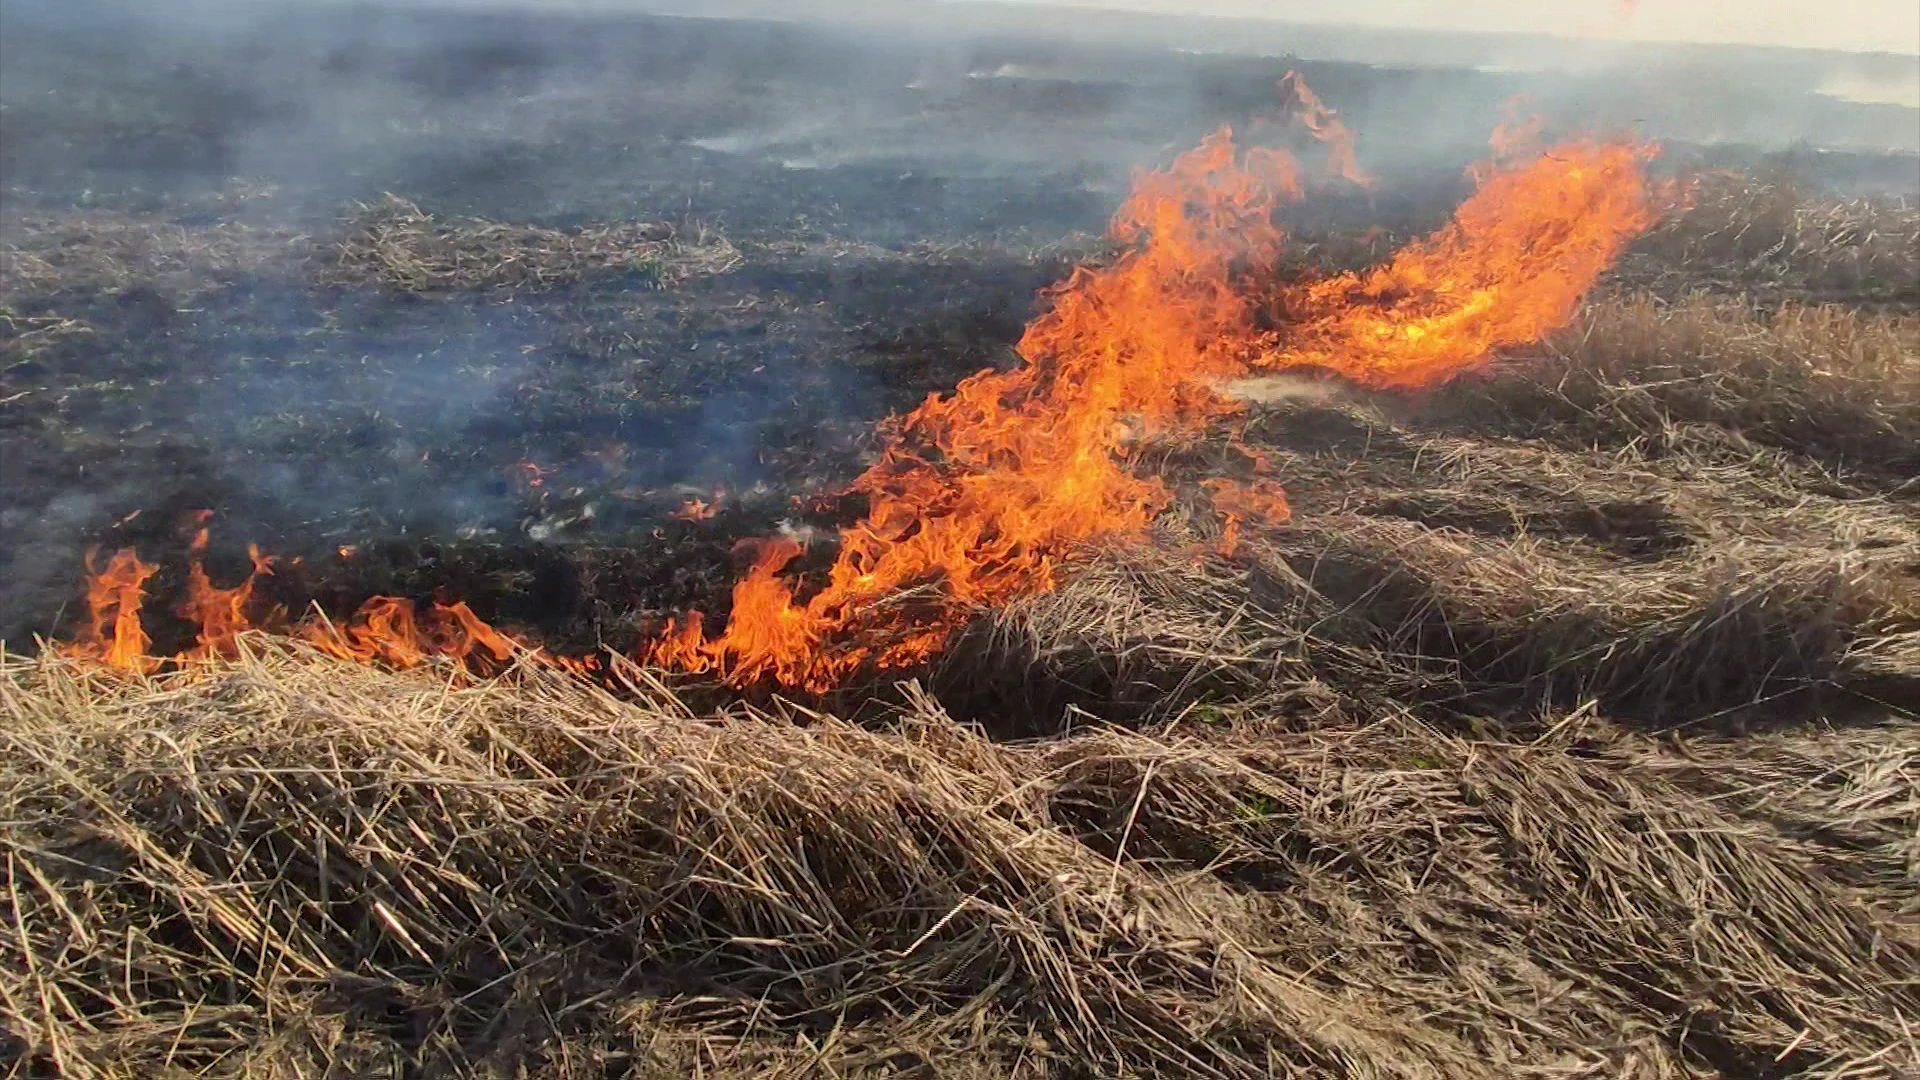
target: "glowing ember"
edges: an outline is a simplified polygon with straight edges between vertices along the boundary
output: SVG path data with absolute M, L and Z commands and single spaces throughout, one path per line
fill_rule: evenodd
M 710 503 L 697 497 L 691 497 L 678 509 L 671 513 L 674 518 L 687 521 L 702 521 L 712 519 L 718 512 L 718 494 L 715 503 Z
M 523 489 L 536 489 L 542 487 L 551 471 L 531 461 L 524 460 L 515 464 L 510 470 L 511 474 Z

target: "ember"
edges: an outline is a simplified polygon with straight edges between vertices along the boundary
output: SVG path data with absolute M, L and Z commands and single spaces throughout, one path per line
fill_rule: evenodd
M 719 512 L 720 504 L 724 498 L 724 492 L 716 492 L 711 502 L 695 496 L 689 497 L 681 507 L 672 512 L 672 517 L 686 521 L 703 521 L 712 519 Z

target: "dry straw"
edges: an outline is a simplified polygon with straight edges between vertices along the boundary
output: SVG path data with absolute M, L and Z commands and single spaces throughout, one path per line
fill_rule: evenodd
M 335 244 L 335 263 L 319 272 L 323 281 L 350 285 L 374 280 L 392 289 L 421 292 L 498 287 L 538 288 L 612 272 L 635 275 L 656 286 L 670 285 L 696 275 L 722 273 L 738 265 L 739 254 L 724 238 L 704 231 L 684 239 L 669 226 L 657 223 L 624 223 L 563 230 L 474 219 L 443 220 L 429 215 L 412 202 L 389 194 L 381 202 L 358 207 L 343 238 Z

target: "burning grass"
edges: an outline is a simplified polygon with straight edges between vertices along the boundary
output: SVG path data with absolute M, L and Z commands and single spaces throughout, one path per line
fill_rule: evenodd
M 10 877 L 0 983 L 22 1060 L 58 1075 L 707 1075 L 936 1073 L 965 1060 L 975 1076 L 1888 1077 L 1919 1070 L 1920 871 L 1920 531 L 1911 508 L 1920 432 L 1919 332 L 1908 315 L 1693 298 L 1582 298 L 1655 215 L 1641 147 L 1587 142 L 1488 166 L 1452 223 L 1369 270 L 1287 278 L 1274 208 L 1304 190 L 1296 162 L 1218 135 L 1139 185 L 1114 222 L 1115 254 L 1054 288 L 1011 370 L 986 370 L 886 425 L 832 550 L 805 557 L 827 531 L 803 519 L 754 544 L 717 635 L 692 615 L 625 626 L 636 651 L 564 659 L 497 630 L 458 597 L 374 597 L 349 620 L 257 610 L 274 562 L 259 551 L 239 585 L 215 585 L 200 531 L 173 612 L 199 628 L 191 650 L 153 658 L 140 612 L 154 569 L 129 549 L 96 566 L 81 641 L 0 670 L 0 823 Z M 724 272 L 733 249 L 640 224 L 568 231 L 438 219 L 393 198 L 358 217 L 320 276 L 414 293 Z M 1711 224 L 1711 189 L 1646 242 L 1751 252 Z M 1828 232 L 1869 274 L 1899 268 L 1880 235 Z M 1338 122 L 1308 110 L 1336 173 L 1363 180 Z M 687 527 L 719 517 L 690 501 Z
M 771 1067 L 871 1077 L 964 1062 L 979 1076 L 1121 1075 L 1483 1077 L 1733 1076 L 1894 1077 L 1914 1070 L 1920 948 L 1911 923 L 1920 731 L 1912 723 L 1671 744 L 1629 735 L 1586 707 L 1562 715 L 1547 735 L 1449 734 L 1400 710 L 1323 710 L 1314 722 L 1259 704 L 1132 733 L 1098 728 L 1043 744 L 994 744 L 913 689 L 866 728 L 792 709 L 697 714 L 632 668 L 622 698 L 529 668 L 506 681 L 455 689 L 430 672 L 392 674 L 258 641 L 241 657 L 190 681 L 103 679 L 62 661 L 10 662 L 0 674 L 0 773 L 10 898 L 0 986 L 29 1060 L 65 1076 L 497 1074 L 762 1075 Z

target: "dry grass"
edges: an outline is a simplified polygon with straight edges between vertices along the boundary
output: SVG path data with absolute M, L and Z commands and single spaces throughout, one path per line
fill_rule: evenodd
M 668 286 L 696 275 L 727 272 L 741 259 L 724 237 L 704 230 L 691 237 L 680 237 L 671 226 L 650 222 L 615 223 L 567 231 L 476 219 L 440 219 L 391 194 L 378 204 L 358 206 L 336 234 L 306 234 L 285 226 L 257 226 L 231 221 L 186 225 L 164 215 L 103 211 L 17 216 L 8 220 L 0 250 L 0 303 L 25 311 L 24 301 L 71 294 L 113 293 L 138 286 L 182 298 L 252 277 L 273 276 L 347 287 L 373 285 L 413 292 L 505 287 L 538 289 L 602 274 L 628 274 L 655 286 Z
M 1522 358 L 1498 373 L 1497 380 L 1465 380 L 1434 398 L 1434 414 L 1451 416 L 1460 430 L 1538 439 L 1569 448 L 1601 447 L 1639 457 L 1692 453 L 1749 462 L 1766 450 L 1779 451 L 1823 468 L 1864 493 L 1914 497 L 1920 470 L 1920 315 L 1876 314 L 1830 305 L 1787 305 L 1768 312 L 1739 301 L 1697 295 L 1674 303 L 1641 294 L 1596 301 L 1572 327 L 1546 344 L 1543 355 Z
M 1836 198 L 1809 192 L 1789 175 L 1756 176 L 1718 172 L 1695 180 L 1686 207 L 1670 216 L 1638 243 L 1617 274 L 1623 279 L 1669 293 L 1704 283 L 1736 291 L 1752 290 L 1905 304 L 1920 304 L 1920 209 L 1903 198 Z
M 0 246 L 0 303 L 12 303 L 29 296 L 70 292 L 113 292 L 140 285 L 184 295 L 219 287 L 242 277 L 299 267 L 310 252 L 313 238 L 282 227 L 259 227 L 233 222 L 185 226 L 158 216 L 114 211 L 85 211 L 14 217 L 7 222 Z
M 1543 739 L 1459 738 L 1395 712 L 1363 724 L 1279 730 L 1257 719 L 1014 745 L 991 743 L 910 689 L 890 722 L 869 729 L 794 711 L 691 716 L 660 688 L 638 680 L 623 699 L 528 673 L 519 684 L 453 688 L 431 674 L 392 675 L 263 644 L 256 655 L 189 682 L 98 682 L 59 663 L 8 664 L 0 681 L 8 898 L 3 993 L 32 1059 L 64 1076 L 787 1075 L 1538 1077 L 1901 1076 L 1920 1066 L 1911 1025 L 1920 1019 L 1920 939 L 1901 909 L 1900 833 L 1912 823 L 1920 729 L 1905 721 L 1850 735 L 1777 735 L 1760 755 L 1711 739 L 1674 747 L 1624 734 L 1579 711 Z
M 1543 712 L 1595 697 L 1613 714 L 1664 727 L 1777 723 L 1853 695 L 1920 708 L 1920 668 L 1910 644 L 1920 628 L 1920 583 L 1910 573 L 1920 543 L 1882 551 L 1781 548 L 1758 543 L 1710 547 L 1651 562 L 1596 556 L 1565 543 L 1525 537 L 1489 538 L 1412 522 L 1333 516 L 1302 523 L 1282 544 L 1329 610 L 1317 632 L 1342 643 L 1368 647 L 1426 674 L 1428 689 L 1401 693 L 1437 701 L 1451 697 Z
M 8 370 L 33 358 L 36 354 L 65 340 L 91 333 L 93 329 L 81 320 L 59 315 L 21 316 L 0 304 L 0 375 L 4 375 Z M 4 403 L 6 397 L 0 397 L 0 403 Z
M 357 284 L 374 281 L 396 290 L 419 292 L 485 288 L 538 288 L 599 274 L 628 273 L 656 286 L 666 286 L 696 275 L 722 273 L 739 264 L 740 256 L 724 238 L 704 232 L 691 238 L 679 238 L 671 227 L 660 223 L 622 223 L 566 231 L 472 219 L 444 220 L 433 217 L 406 200 L 390 195 L 380 203 L 361 206 L 348 225 L 347 235 L 335 245 L 335 262 L 321 273 L 322 279 L 335 284 Z

